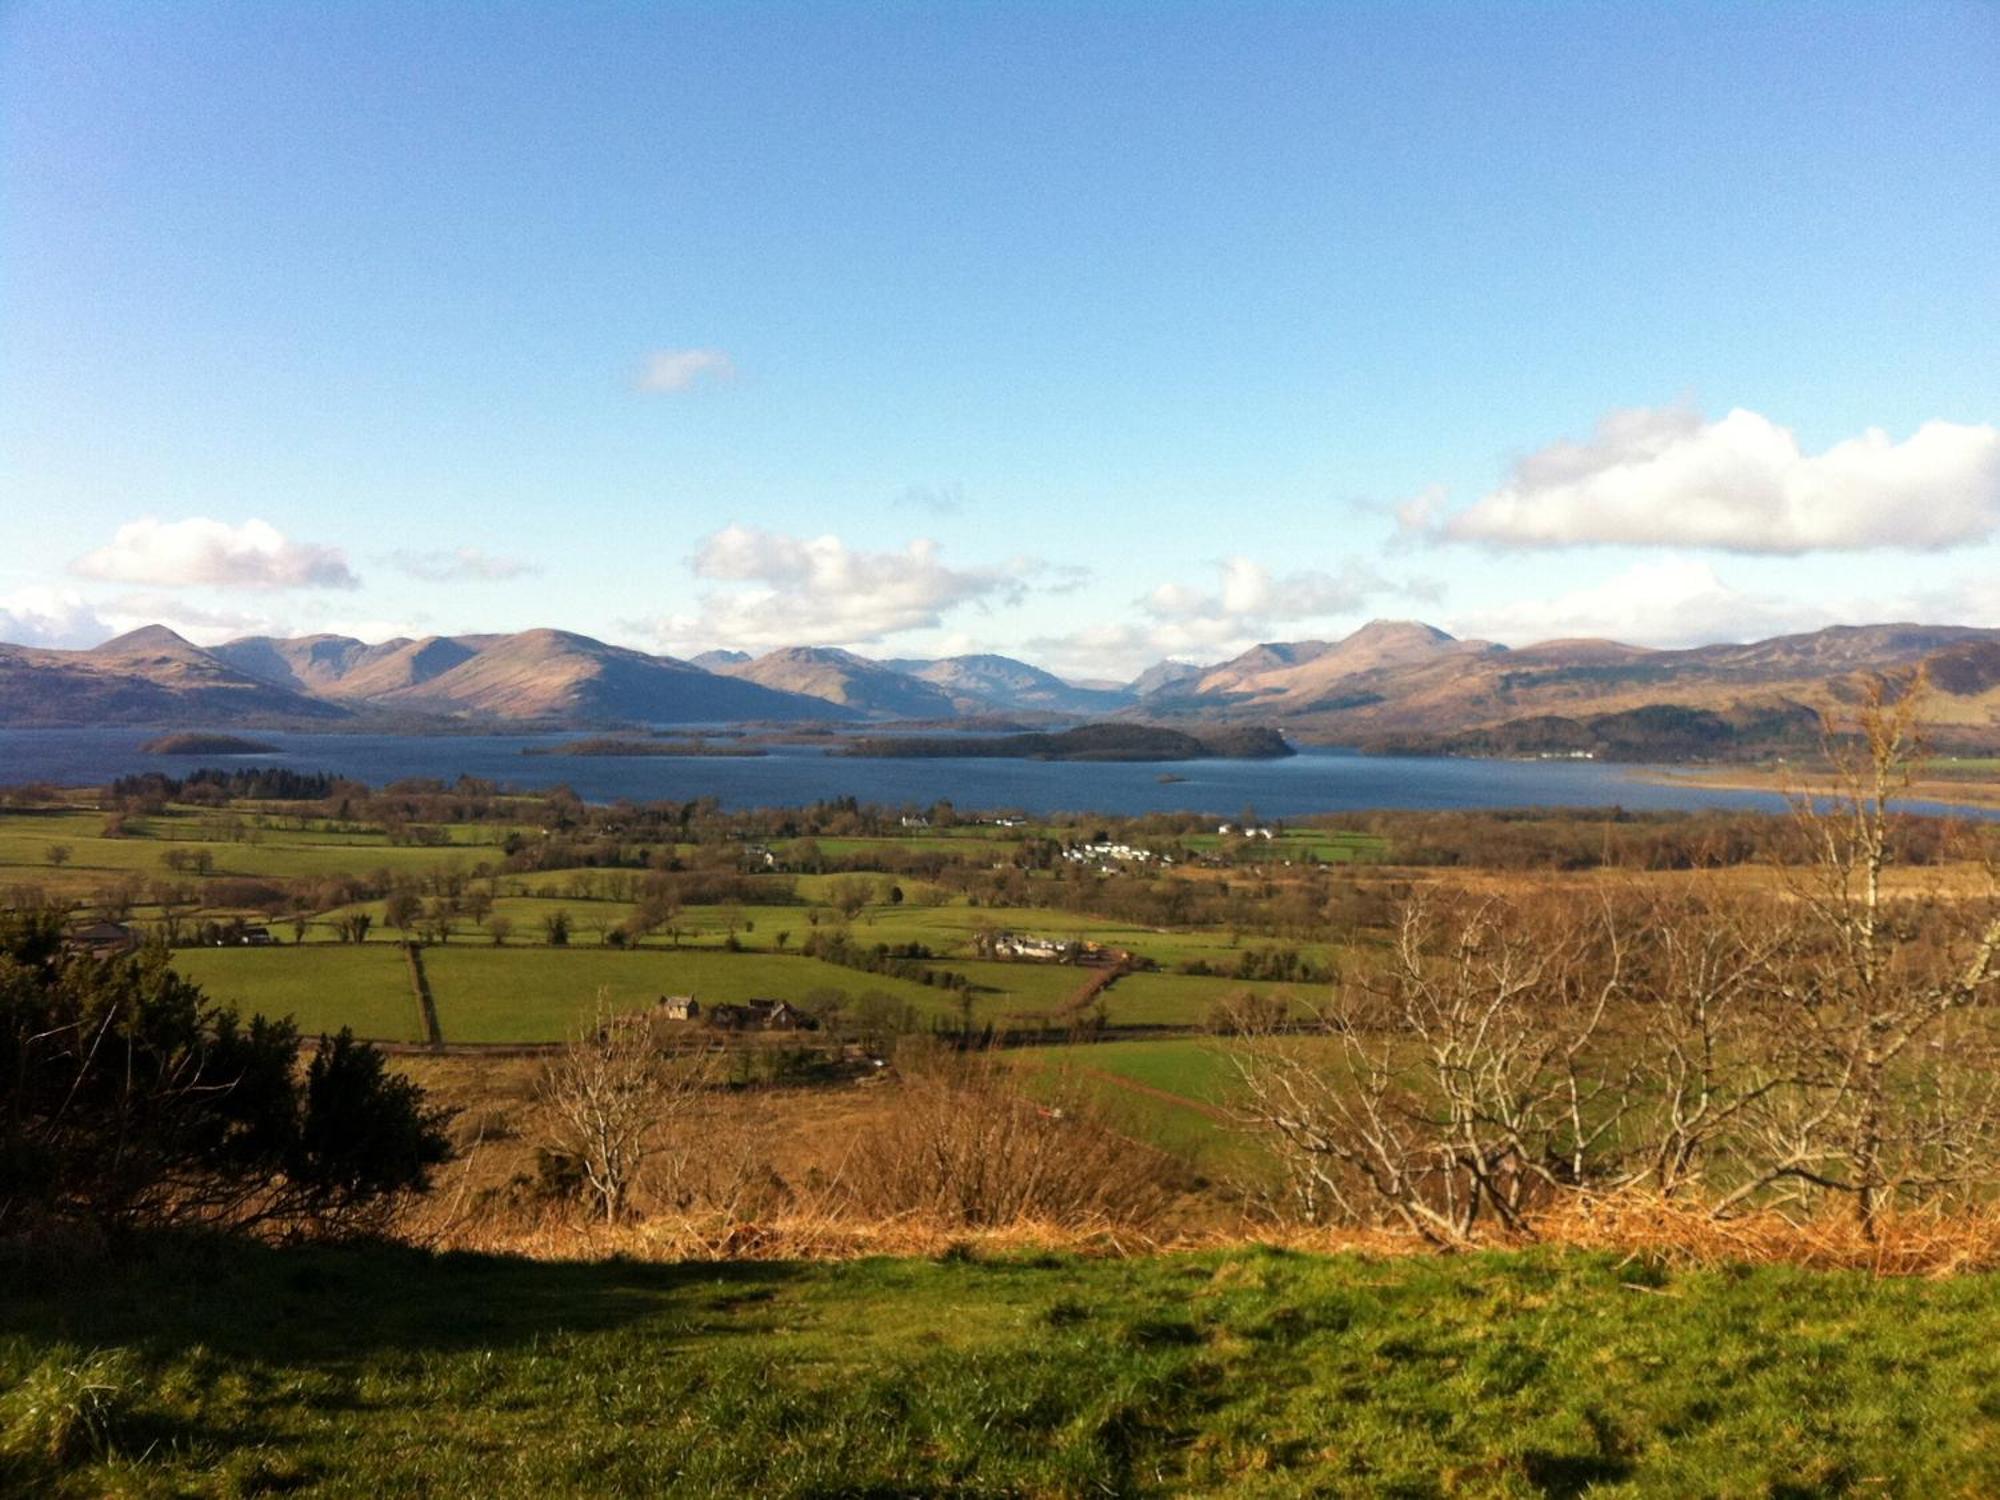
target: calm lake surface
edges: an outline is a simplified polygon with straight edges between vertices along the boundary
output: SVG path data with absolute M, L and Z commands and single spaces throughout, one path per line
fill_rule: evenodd
M 844 795 L 876 803 L 925 805 L 946 798 L 962 809 L 1016 809 L 1031 813 L 1090 811 L 1123 814 L 1182 810 L 1233 816 L 1249 805 L 1265 816 L 1295 817 L 1315 812 L 1378 808 L 1424 809 L 1618 805 L 1632 809 L 1731 808 L 1777 810 L 1783 800 L 1772 794 L 1654 783 L 1658 769 L 1587 762 L 1378 757 L 1314 748 L 1286 760 L 1159 763 L 1087 763 L 955 758 L 868 760 L 830 756 L 818 746 L 779 746 L 763 757 L 592 757 L 523 755 L 523 749 L 571 740 L 576 735 L 424 736 L 269 732 L 253 736 L 280 749 L 276 756 L 176 757 L 147 754 L 139 746 L 159 731 L 135 729 L 0 730 L 0 784 L 36 781 L 88 786 L 147 769 L 181 776 L 199 765 L 265 763 L 332 772 L 375 785 L 413 776 L 452 779 L 463 773 L 526 789 L 566 783 L 588 801 L 682 799 L 711 795 L 730 807 L 797 805 Z M 1162 785 L 1161 773 L 1186 779 Z

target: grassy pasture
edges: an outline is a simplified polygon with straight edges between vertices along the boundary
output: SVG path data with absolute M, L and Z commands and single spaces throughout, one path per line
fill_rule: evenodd
M 254 842 L 215 836 L 214 814 L 179 811 L 129 820 L 124 836 L 104 837 L 105 815 L 94 810 L 0 814 L 0 883 L 43 883 L 59 889 L 83 889 L 120 875 L 188 879 L 167 869 L 163 858 L 170 850 L 206 850 L 214 859 L 214 876 L 270 877 L 329 876 L 382 869 L 411 874 L 470 867 L 483 859 L 498 859 L 497 842 L 506 830 L 492 827 L 447 829 L 459 838 L 438 847 L 390 844 L 382 834 L 282 826 L 291 820 L 244 818 Z M 48 862 L 48 849 L 59 844 L 71 850 L 67 863 L 58 869 Z
M 1260 981 L 1251 982 L 1227 978 L 1140 972 L 1121 977 L 1107 994 L 1105 1003 L 1114 1024 L 1194 1025 L 1204 1023 L 1217 1003 L 1228 996 L 1248 991 L 1257 995 L 1308 996 L 1316 993 L 1316 987 Z
M 202 986 L 212 999 L 234 1005 L 244 1013 L 291 1014 L 306 1034 L 332 1033 L 347 1025 L 359 1036 L 377 1040 L 414 1041 L 422 1039 L 419 1014 L 406 963 L 399 949 L 389 944 L 251 948 L 189 948 L 174 951 L 173 967 Z
M 462 940 L 424 949 L 425 966 L 447 1041 L 532 1042 L 560 1040 L 588 1013 L 599 987 L 608 987 L 620 1008 L 647 1005 L 663 993 L 691 993 L 713 1002 L 777 996 L 799 1002 L 815 990 L 836 989 L 854 998 L 874 989 L 911 1004 L 923 1018 L 959 1018 L 959 1001 L 946 990 L 755 947 L 734 954 L 715 947 L 613 949 L 593 943 L 556 947 L 515 943 L 502 947 Z M 386 1040 L 416 1039 L 416 1014 L 404 962 L 393 940 L 354 945 L 318 942 L 262 948 L 182 949 L 174 963 L 216 997 L 247 1010 L 294 1014 L 303 1029 L 314 1032 L 350 1025 L 360 1035 Z M 1072 996 L 1090 972 L 1071 966 L 953 960 L 948 967 L 972 979 L 975 1024 L 1054 1012 Z
M 425 964 L 447 1041 L 528 1042 L 559 1040 L 589 1014 L 599 987 L 606 988 L 619 1009 L 644 1007 L 664 994 L 691 993 L 706 1003 L 773 997 L 799 1001 L 815 989 L 840 989 L 851 997 L 876 989 L 916 1005 L 924 1015 L 945 1014 L 948 999 L 941 990 L 797 957 L 696 951 L 525 948 L 501 949 L 454 944 L 425 950 Z
M 1246 1249 L 1114 1261 L 1061 1256 L 739 1264 L 551 1263 L 385 1249 L 140 1246 L 108 1277 L 29 1276 L 0 1305 L 0 1490 L 58 1496 L 276 1491 L 343 1496 L 544 1494 L 1441 1495 L 1976 1495 L 2000 1491 L 1998 1280 L 1980 1275 L 1925 1282 L 1772 1267 L 1681 1270 L 1630 1258 L 1549 1253 L 1380 1260 Z M 90 1420 L 61 1425 L 88 1385 Z
M 1196 958 L 1219 966 L 1234 963 L 1243 949 L 1269 946 L 1273 940 L 1251 937 L 1235 939 L 1226 931 L 1211 929 L 1156 929 L 1062 909 L 975 907 L 960 903 L 936 907 L 905 904 L 898 906 L 870 906 L 857 916 L 851 927 L 856 941 L 894 943 L 923 942 L 941 953 L 968 950 L 978 930 L 990 929 L 1057 938 L 1089 938 L 1110 946 L 1126 948 L 1169 967 Z M 1293 944 L 1303 957 L 1330 963 L 1336 951 L 1328 944 Z
M 1132 1136 L 1184 1157 L 1203 1171 L 1241 1176 L 1259 1171 L 1267 1162 L 1254 1139 L 1236 1130 L 1227 1115 L 1234 1081 L 1228 1060 L 1213 1041 L 1197 1038 L 1095 1043 L 1022 1049 L 1009 1060 L 1029 1077 L 1031 1088 L 1047 1091 L 1063 1083 L 1080 1089 L 1104 1103 L 1115 1126 Z
M 1093 972 L 1077 966 L 1005 961 L 952 959 L 942 965 L 952 972 L 966 975 L 976 988 L 976 1018 L 985 1019 L 1005 1014 L 1053 1012 L 1064 1007 Z
M 1242 848 L 1251 862 L 1260 863 L 1268 860 L 1341 864 L 1382 860 L 1389 854 L 1389 841 L 1381 836 L 1355 832 L 1302 829 L 1288 829 L 1272 838 L 1251 840 L 1211 833 L 1190 835 L 1181 841 L 1192 851 L 1214 853 L 1227 848 Z

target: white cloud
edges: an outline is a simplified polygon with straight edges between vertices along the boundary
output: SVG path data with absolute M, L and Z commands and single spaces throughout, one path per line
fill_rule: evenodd
M 1065 635 L 1038 637 L 1028 648 L 1049 658 L 1054 669 L 1071 676 L 1129 676 L 1165 657 L 1212 662 L 1235 655 L 1258 642 L 1301 633 L 1301 622 L 1324 621 L 1361 612 L 1374 597 L 1410 592 L 1361 563 L 1350 561 L 1337 572 L 1309 569 L 1278 575 L 1248 557 L 1232 556 L 1219 564 L 1216 585 L 1208 589 L 1178 581 L 1160 584 L 1136 602 L 1146 618 L 1143 622 L 1091 626 Z
M 389 561 L 407 576 L 426 582 L 501 581 L 541 573 L 539 567 L 523 560 L 494 556 L 471 547 L 460 547 L 455 549 L 421 552 L 399 551 L 389 555 Z
M 179 595 L 137 592 L 120 594 L 107 599 L 90 600 L 72 591 L 34 587 L 0 598 L 0 642 L 76 650 L 97 645 L 112 637 L 146 625 L 162 624 L 196 644 L 209 645 L 244 634 L 288 633 L 289 625 L 268 615 L 198 607 Z
M 1713 423 L 1685 407 L 1613 411 L 1584 443 L 1560 441 L 1518 461 L 1504 485 L 1451 515 L 1429 491 L 1397 509 L 1405 533 L 1505 547 L 1552 547 L 1599 544 L 1710 547 L 1745 553 L 1785 554 L 1882 548 L 1937 550 L 1979 541 L 2000 530 L 2000 428 L 1930 421 L 1900 443 L 1874 428 L 1816 454 L 1803 453 L 1793 432 L 1752 411 L 1736 409 Z
M 255 589 L 354 588 L 359 584 L 340 549 L 290 540 L 264 521 L 253 519 L 238 526 L 200 516 L 170 523 L 149 517 L 120 526 L 110 544 L 74 561 L 70 571 L 80 576 L 118 582 L 174 587 L 198 585 Z
M 730 586 L 703 594 L 698 614 L 671 617 L 642 626 L 654 638 L 677 647 L 763 648 L 799 644 L 863 645 L 906 631 L 938 627 L 946 613 L 966 605 L 1019 604 L 1040 565 L 1026 558 L 995 568 L 954 569 L 943 562 L 937 542 L 918 538 L 899 551 L 870 552 L 852 548 L 833 535 L 801 538 L 733 524 L 706 538 L 688 564 L 697 577 Z
M 97 606 L 98 614 L 119 633 L 154 623 L 163 624 L 197 644 L 208 645 L 243 635 L 291 633 L 292 626 L 281 617 L 258 611 L 203 608 L 175 595 L 154 593 L 131 593 L 119 595 Z
M 117 633 L 88 602 L 76 593 L 32 586 L 0 598 L 0 643 L 71 650 L 95 645 Z
M 1177 621 L 1210 620 L 1253 632 L 1263 625 L 1353 612 L 1373 596 L 1392 587 L 1373 570 L 1350 561 L 1338 574 L 1312 569 L 1279 576 L 1245 556 L 1233 556 L 1220 564 L 1220 587 L 1211 593 L 1180 583 L 1161 584 L 1141 601 L 1141 607 L 1158 620 Z
M 637 382 L 639 390 L 650 393 L 679 394 L 690 391 L 703 381 L 720 382 L 733 379 L 737 371 L 732 358 L 723 350 L 704 348 L 653 351 L 648 355 Z
M 1900 622 L 2000 627 L 2000 582 L 1987 572 L 1924 581 L 1920 586 L 1862 594 L 1821 592 L 1802 598 L 1737 588 L 1703 560 L 1660 559 L 1637 563 L 1584 586 L 1544 599 L 1524 598 L 1448 616 L 1439 623 L 1461 636 L 1493 639 L 1515 647 L 1574 636 L 1608 638 L 1632 644 L 1667 648 L 1756 640 L 1835 625 Z
M 1707 562 L 1691 559 L 1643 561 L 1592 584 L 1544 598 L 1529 597 L 1448 617 L 1445 627 L 1461 637 L 1497 640 L 1514 647 L 1563 638 L 1607 638 L 1637 645 L 1669 647 L 1751 640 L 1836 622 L 1841 611 L 1741 592 L 1727 584 Z

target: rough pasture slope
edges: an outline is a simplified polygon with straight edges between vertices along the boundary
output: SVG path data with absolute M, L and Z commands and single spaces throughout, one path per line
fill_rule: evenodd
M 1623 1495 L 1993 1494 L 2000 1485 L 2000 1349 L 1986 1333 L 2000 1313 L 2000 1284 L 1981 1276 L 1928 1283 L 1776 1268 L 1675 1272 L 1631 1260 L 1551 1254 L 1394 1259 L 1320 1258 L 1255 1249 L 1105 1262 L 1053 1256 L 804 1264 L 540 1263 L 395 1251 L 139 1248 L 113 1279 L 24 1278 L 0 1312 L 0 1489 L 47 1495 L 293 1492 L 351 1496 L 536 1494 Z

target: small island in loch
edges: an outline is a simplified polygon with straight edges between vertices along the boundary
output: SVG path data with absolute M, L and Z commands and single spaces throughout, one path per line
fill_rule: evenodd
M 1280 759 L 1297 753 L 1278 730 L 1265 727 L 1237 727 L 1207 730 L 1201 736 L 1146 724 L 1088 724 L 1060 732 L 1039 732 L 994 736 L 880 736 L 857 739 L 843 754 L 863 758 L 1001 758 L 1076 761 L 1172 761 L 1210 759 Z
M 177 732 L 159 736 L 144 742 L 139 749 L 150 754 L 181 756 L 249 755 L 279 753 L 279 746 L 230 734 L 195 732 Z

